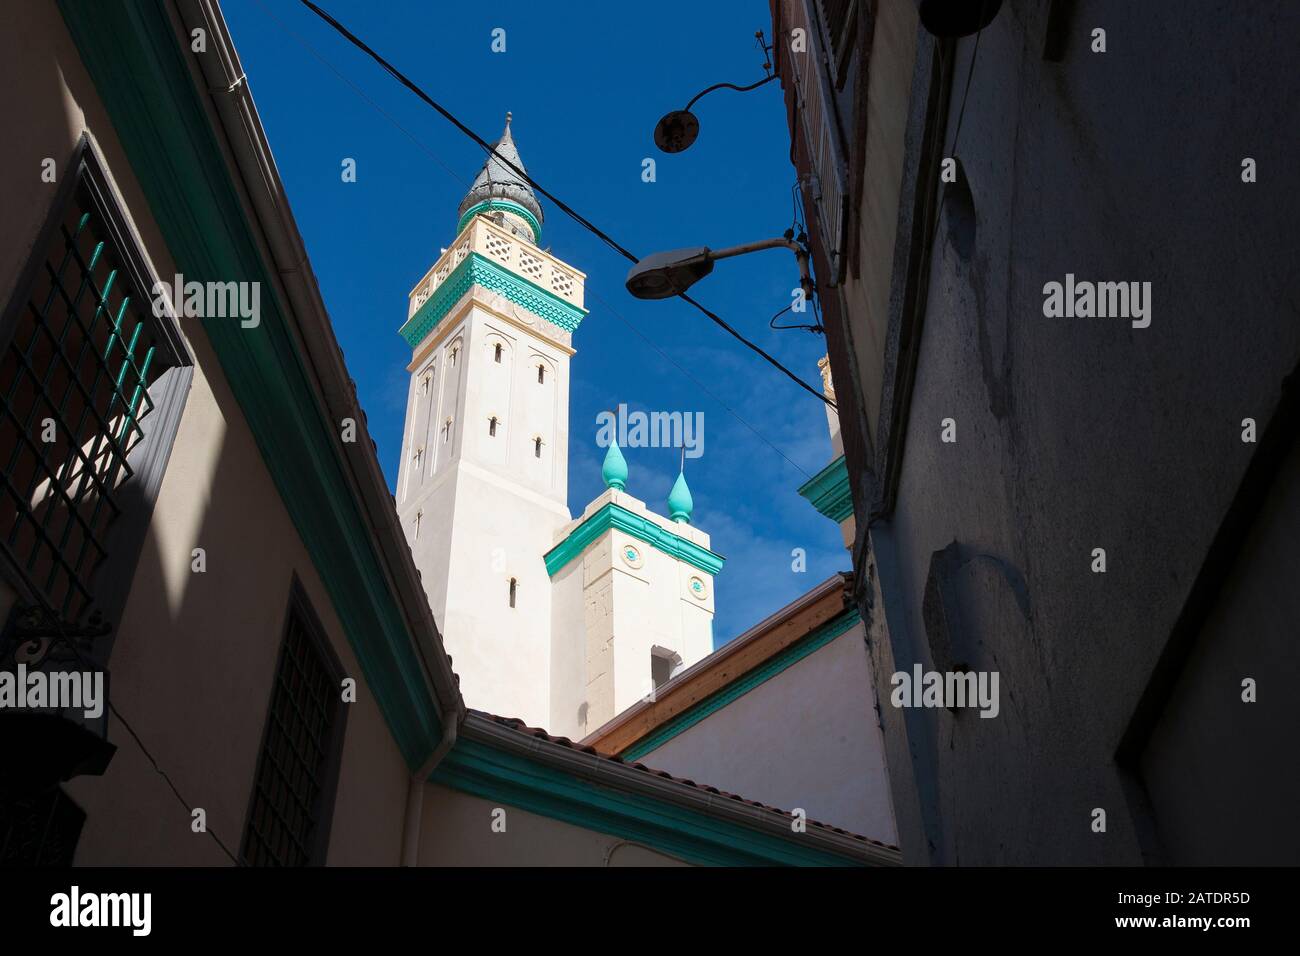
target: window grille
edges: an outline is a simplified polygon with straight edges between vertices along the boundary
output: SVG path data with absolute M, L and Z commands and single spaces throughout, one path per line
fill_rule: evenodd
M 125 596 L 189 381 L 189 360 L 169 315 L 154 308 L 153 284 L 90 151 L 83 144 L 75 172 L 59 199 L 0 329 L 0 559 L 31 597 L 70 623 L 81 620 L 92 609 L 109 611 L 110 620 Z
M 324 862 L 341 751 L 344 717 L 341 699 L 341 670 L 296 584 L 280 653 L 243 842 L 242 857 L 250 865 L 279 866 L 319 865 Z

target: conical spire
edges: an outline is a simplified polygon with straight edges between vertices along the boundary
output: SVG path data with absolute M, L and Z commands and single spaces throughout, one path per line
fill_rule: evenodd
M 611 439 L 604 461 L 602 469 L 602 476 L 606 487 L 621 491 L 625 490 L 628 473 L 628 465 L 615 440 Z
M 672 521 L 689 524 L 693 508 L 693 499 L 685 478 L 683 469 L 679 475 L 668 497 L 669 516 Z
M 494 199 L 511 201 L 524 207 L 535 217 L 539 225 L 544 219 L 541 207 L 530 185 L 495 154 L 489 154 L 482 169 L 459 206 L 458 215 L 463 218 L 469 209 Z M 510 128 L 511 114 L 507 111 L 505 129 L 495 148 L 501 157 L 522 171 L 526 170 L 513 140 Z

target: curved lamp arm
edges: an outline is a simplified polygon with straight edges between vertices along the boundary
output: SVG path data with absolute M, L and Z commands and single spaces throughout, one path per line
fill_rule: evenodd
M 715 261 L 773 248 L 787 248 L 794 252 L 800 269 L 800 285 L 807 297 L 812 298 L 814 291 L 809 269 L 809 254 L 802 245 L 787 236 L 746 243 L 717 250 L 704 246 L 657 253 L 639 260 L 629 271 L 625 284 L 630 294 L 643 299 L 661 299 L 680 294 L 700 279 L 711 273 Z
M 706 250 L 709 257 L 714 260 L 728 258 L 766 249 L 784 247 L 794 252 L 799 266 L 801 287 L 810 299 L 814 293 L 809 267 L 809 254 L 803 246 L 791 239 L 781 237 L 742 244 L 718 250 Z

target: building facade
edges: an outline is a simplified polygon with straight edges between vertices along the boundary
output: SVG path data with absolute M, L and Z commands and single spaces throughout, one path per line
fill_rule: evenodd
M 6 464 L 0 682 L 26 672 L 26 688 L 83 680 L 102 689 L 91 707 L 42 707 L 0 696 L 0 856 L 6 864 L 397 864 L 402 858 L 404 805 L 413 766 L 425 763 L 463 711 L 413 566 L 404 556 L 392 504 L 316 287 L 264 144 L 241 119 L 252 108 L 218 10 L 205 5 L 37 3 L 0 12 L 5 82 L 24 95 L 6 99 L 4 114 L 25 132 L 0 159 L 6 220 L 0 239 L 5 384 L 0 449 Z M 226 302 L 257 307 L 228 311 L 183 290 L 190 281 L 240 290 Z M 194 28 L 208 40 L 201 54 L 190 50 Z
M 1285 67 L 1300 32 L 1295 6 L 1268 2 L 1239 11 L 1204 2 L 1165 7 L 1104 1 L 988 3 L 989 25 L 960 36 L 936 35 L 943 13 L 975 4 L 774 0 L 774 37 L 827 328 L 855 526 L 852 550 L 858 603 L 867 625 L 904 860 L 920 864 L 1295 863 L 1300 773 L 1283 756 L 1298 725 L 1283 702 L 1300 669 L 1294 645 L 1297 446 L 1296 200 L 1285 170 L 1296 145 L 1296 74 Z M 895 675 L 922 672 L 999 674 L 1001 709 L 995 720 L 961 708 L 893 706 Z

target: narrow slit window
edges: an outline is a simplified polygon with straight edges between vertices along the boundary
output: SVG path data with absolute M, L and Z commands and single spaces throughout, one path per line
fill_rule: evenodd
M 443 439 L 444 443 L 448 443 L 451 435 L 452 427 L 452 419 L 448 418 L 445 422 L 443 428 Z
M 517 581 L 515 578 L 511 578 L 509 582 L 509 594 L 508 599 L 510 608 L 516 608 L 517 585 Z
M 545 380 L 545 366 L 540 364 L 537 366 L 537 380 L 539 384 L 544 384 Z
M 499 343 L 494 346 L 494 361 L 501 364 L 503 348 Z
M 496 435 L 498 419 L 494 416 L 489 419 L 489 437 L 495 437 Z
M 542 442 L 542 438 L 538 437 L 534 439 L 534 446 L 535 458 L 541 458 Z

